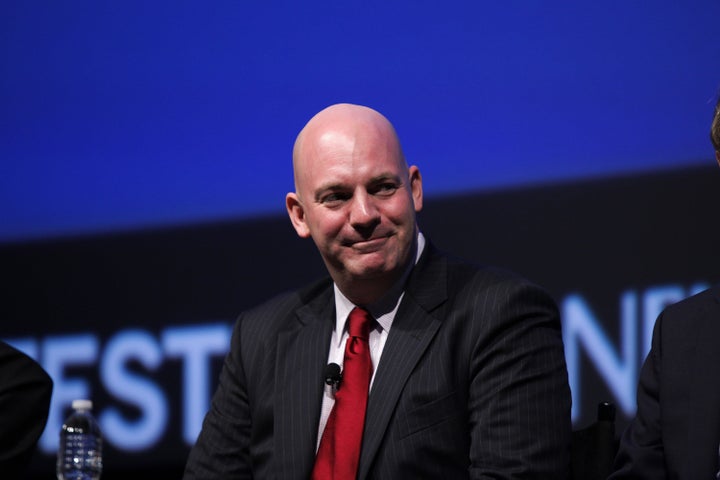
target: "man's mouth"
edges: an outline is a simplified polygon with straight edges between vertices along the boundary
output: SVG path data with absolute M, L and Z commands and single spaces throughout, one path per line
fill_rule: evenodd
M 380 237 L 373 237 L 368 239 L 356 241 L 350 243 L 351 248 L 362 253 L 369 253 L 377 250 L 383 246 L 386 242 L 388 238 L 387 236 L 382 236 Z

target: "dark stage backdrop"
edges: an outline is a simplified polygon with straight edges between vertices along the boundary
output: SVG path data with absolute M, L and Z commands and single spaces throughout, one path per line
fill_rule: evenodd
M 0 335 L 33 355 L 54 376 L 55 389 L 49 422 L 31 469 L 38 478 L 52 478 L 58 431 L 73 397 L 92 397 L 106 440 L 105 479 L 145 474 L 165 479 L 179 476 L 212 394 L 234 319 L 240 311 L 284 290 L 299 286 L 324 274 L 324 267 L 311 242 L 297 238 L 285 215 L 257 219 L 154 230 L 1 245 L 2 285 Z M 687 168 L 640 176 L 623 176 L 461 196 L 428 198 L 420 219 L 422 230 L 437 246 L 474 261 L 508 267 L 546 287 L 557 301 L 562 311 L 566 352 L 574 403 L 573 418 L 576 429 L 592 421 L 598 400 L 610 400 L 618 406 L 618 429 L 624 428 L 634 411 L 635 387 L 654 319 L 663 307 L 719 280 L 720 258 L 714 248 L 720 239 L 716 211 L 720 203 L 720 172 L 708 158 L 707 167 Z

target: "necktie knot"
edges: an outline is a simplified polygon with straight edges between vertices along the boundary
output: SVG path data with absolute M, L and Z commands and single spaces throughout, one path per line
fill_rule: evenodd
M 350 337 L 358 337 L 368 341 L 370 329 L 373 319 L 368 311 L 360 307 L 356 307 L 350 312 L 348 329 Z

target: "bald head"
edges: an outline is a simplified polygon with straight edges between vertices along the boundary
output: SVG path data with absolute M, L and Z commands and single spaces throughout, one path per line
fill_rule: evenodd
M 359 105 L 342 103 L 330 106 L 324 109 L 311 118 L 298 135 L 293 148 L 293 164 L 296 192 L 298 188 L 298 176 L 303 173 L 307 160 L 313 158 L 322 149 L 347 139 L 364 140 L 370 140 L 383 143 L 407 169 L 407 165 L 395 129 L 386 117 L 371 108 Z
M 286 207 L 293 226 L 300 237 L 313 239 L 334 282 L 347 298 L 357 305 L 365 305 L 382 298 L 412 265 L 418 231 L 415 214 L 422 209 L 422 179 L 417 166 L 407 166 L 394 128 L 386 118 L 375 110 L 358 105 L 338 104 L 322 110 L 309 121 L 297 137 L 293 150 L 293 162 L 296 191 L 286 194 Z

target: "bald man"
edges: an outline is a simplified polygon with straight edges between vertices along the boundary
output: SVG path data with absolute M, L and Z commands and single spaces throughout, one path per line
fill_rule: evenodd
M 315 242 L 330 276 L 297 291 L 273 299 L 239 316 L 212 404 L 186 466 L 185 479 L 275 478 L 280 479 L 414 479 L 425 478 L 562 479 L 567 477 L 570 439 L 570 399 L 558 312 L 553 300 L 540 288 L 509 272 L 472 265 L 441 253 L 421 234 L 415 216 L 423 207 L 422 177 L 417 166 L 408 166 L 392 124 L 378 112 L 364 106 L 342 104 L 330 106 L 313 117 L 298 135 L 293 150 L 295 191 L 286 195 L 287 212 L 298 235 Z M 356 337 L 363 339 L 370 358 L 369 385 L 360 389 L 362 408 L 342 411 L 343 387 L 352 391 L 350 375 Z M 369 333 L 361 335 L 352 333 L 352 313 L 359 307 L 368 316 Z M 343 369 L 341 380 L 325 383 L 326 366 L 334 362 Z M 355 435 L 355 427 L 333 427 L 360 422 L 357 447 L 336 447 Z M 329 457 L 332 467 L 322 467 Z

